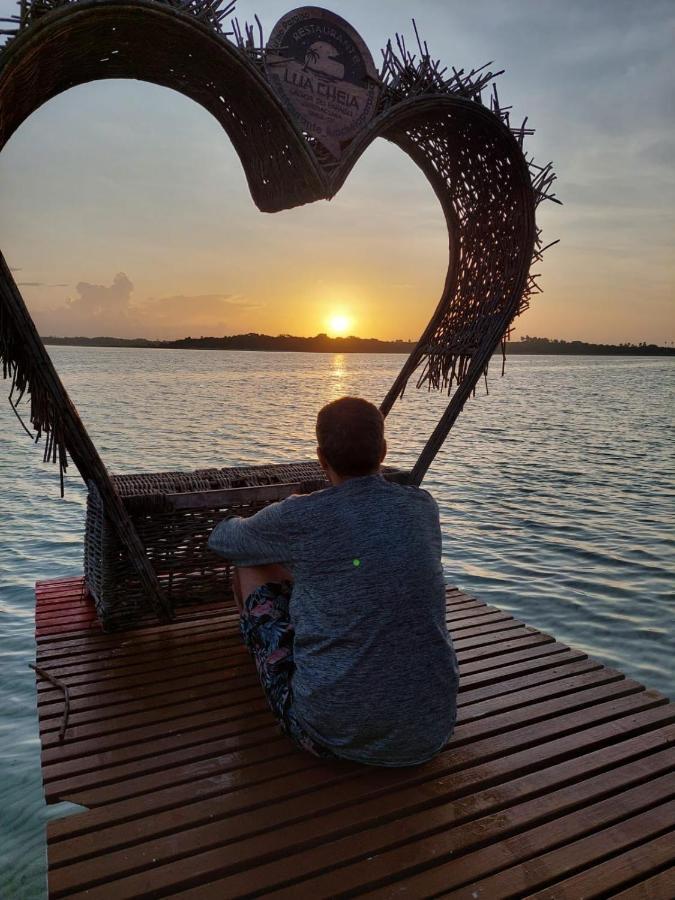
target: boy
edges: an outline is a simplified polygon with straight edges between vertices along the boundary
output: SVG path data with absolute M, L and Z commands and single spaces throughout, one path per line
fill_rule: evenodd
M 379 470 L 386 453 L 383 416 L 375 406 L 361 398 L 345 397 L 323 406 L 316 421 L 317 455 L 332 487 L 272 504 L 249 518 L 231 517 L 218 524 L 209 540 L 209 547 L 236 564 L 235 595 L 240 610 L 242 636 L 253 655 L 268 700 L 284 731 L 300 746 L 319 757 L 339 757 L 377 766 L 406 766 L 421 764 L 440 752 L 450 736 L 456 719 L 457 663 L 445 620 L 445 587 L 441 562 L 441 537 L 437 504 L 426 491 L 385 481 Z

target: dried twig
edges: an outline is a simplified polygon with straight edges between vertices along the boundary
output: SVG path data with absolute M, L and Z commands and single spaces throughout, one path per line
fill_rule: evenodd
M 52 675 L 43 668 L 34 664 L 29 664 L 29 667 L 35 671 L 41 678 L 48 681 L 64 692 L 64 708 L 61 725 L 59 731 L 59 741 L 63 741 L 67 727 L 70 710 L 70 700 L 69 689 L 67 685 L 59 679 Z

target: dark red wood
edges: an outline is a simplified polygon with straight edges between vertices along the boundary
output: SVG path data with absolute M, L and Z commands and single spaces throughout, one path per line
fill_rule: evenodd
M 427 766 L 384 771 L 341 761 L 324 763 L 297 750 L 277 728 L 259 690 L 252 661 L 239 642 L 236 617 L 229 605 L 180 611 L 177 623 L 162 627 L 151 621 L 133 632 L 111 635 L 82 631 L 81 624 L 92 613 L 90 601 L 82 599 L 80 579 L 38 585 L 38 620 L 42 623 L 37 662 L 70 686 L 72 711 L 64 743 L 58 741 L 63 695 L 49 683 L 40 683 L 38 694 L 45 790 L 48 801 L 69 800 L 89 808 L 48 825 L 50 897 L 124 898 L 169 895 L 203 899 L 258 894 L 290 898 L 358 895 L 419 897 L 454 892 L 458 896 L 500 897 L 540 891 L 542 897 L 569 898 L 583 896 L 605 895 L 619 889 L 628 897 L 660 897 L 663 870 L 673 863 L 670 797 L 675 795 L 675 707 L 659 695 L 502 613 L 452 589 L 448 593 L 448 621 L 456 641 L 462 678 L 458 727 L 448 747 Z

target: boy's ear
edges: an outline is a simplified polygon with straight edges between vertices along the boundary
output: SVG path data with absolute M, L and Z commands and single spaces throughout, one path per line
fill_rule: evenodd
M 386 456 L 387 452 L 387 443 L 385 439 L 383 439 L 382 446 L 382 451 L 380 461 L 381 464 L 383 462 Z
M 325 469 L 327 465 L 327 462 L 322 450 L 317 444 L 316 451 L 317 457 L 321 466 Z

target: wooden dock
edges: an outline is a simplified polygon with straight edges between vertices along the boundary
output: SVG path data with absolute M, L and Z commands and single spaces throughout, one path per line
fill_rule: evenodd
M 88 809 L 48 824 L 49 889 L 51 897 L 123 898 L 176 896 L 198 900 L 261 896 L 315 898 L 366 895 L 371 897 L 562 898 L 618 897 L 667 899 L 675 895 L 675 707 L 667 699 L 502 612 L 451 588 L 447 596 L 448 622 L 456 644 L 461 667 L 460 717 L 454 738 L 443 753 L 424 767 L 394 770 L 373 769 L 346 762 L 323 763 L 297 750 L 279 731 L 265 705 L 253 664 L 239 640 L 236 615 L 227 604 L 185 609 L 170 627 L 152 624 L 118 635 L 102 635 L 79 579 L 44 582 L 37 585 L 37 664 L 69 686 L 71 710 L 64 741 L 59 742 L 64 693 L 43 679 L 37 685 L 46 801 L 70 800 Z

